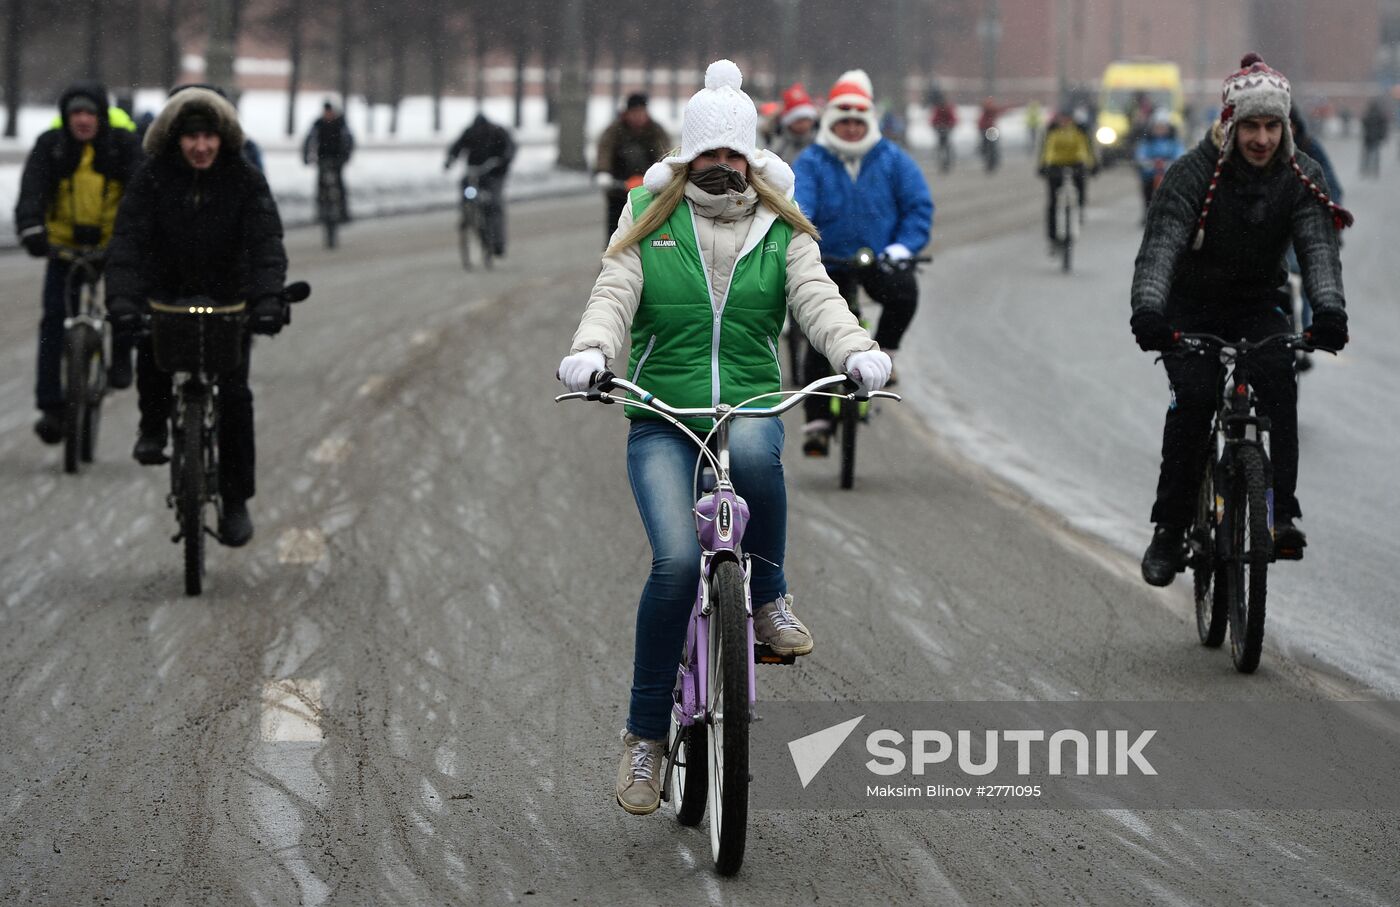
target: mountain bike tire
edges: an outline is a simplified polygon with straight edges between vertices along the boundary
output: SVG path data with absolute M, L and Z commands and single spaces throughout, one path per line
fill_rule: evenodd
M 100 381 L 106 378 L 95 373 L 94 362 L 100 367 L 102 359 L 101 337 L 86 324 L 78 324 L 69 330 L 65 339 L 64 469 L 66 473 L 77 474 L 83 461 L 91 462 L 92 441 L 88 434 L 92 426 L 91 413 L 95 389 L 100 394 Z
M 458 230 L 459 257 L 464 270 L 471 271 L 473 267 L 473 257 L 471 247 L 475 230 L 474 206 L 470 204 L 462 204 Z
M 1208 464 L 1200 486 L 1195 520 L 1189 532 L 1189 541 L 1192 548 L 1192 563 L 1196 624 L 1201 645 L 1216 649 L 1224 642 L 1228 621 L 1228 601 L 1224 591 L 1226 586 L 1224 575 L 1220 573 L 1215 557 L 1215 490 L 1213 486 L 1213 464 Z
M 175 449 L 178 453 L 172 467 L 177 471 L 179 519 L 183 541 L 185 593 L 191 596 L 201 595 L 204 570 L 205 540 L 203 513 L 205 498 L 205 478 L 203 448 L 204 408 L 208 403 L 203 399 L 187 399 L 182 407 L 180 432 Z
M 855 472 L 857 425 L 859 418 L 859 404 L 853 401 L 842 399 L 840 403 L 840 446 L 841 450 L 840 485 L 841 489 L 849 489 L 853 487 Z
M 336 249 L 338 242 L 338 225 L 336 221 L 333 217 L 323 219 L 324 241 L 324 248 L 329 249 Z
M 681 724 L 672 713 L 668 735 L 668 754 L 674 750 L 676 756 L 668 767 L 671 799 L 679 825 L 696 826 L 704 816 L 707 797 L 707 754 L 708 742 L 705 724 L 697 722 L 687 727 Z M 676 746 L 678 737 L 681 742 Z
M 709 821 L 712 855 L 719 875 L 734 875 L 742 865 L 746 840 L 749 774 L 749 721 L 748 676 L 752 654 L 749 646 L 743 577 L 738 562 L 722 559 L 715 567 L 710 585 L 713 607 L 710 617 L 709 700 L 711 724 L 708 736 Z
M 1230 492 L 1232 552 L 1238 556 L 1227 565 L 1227 599 L 1229 607 L 1229 630 L 1232 660 L 1240 673 L 1253 673 L 1257 668 L 1261 657 L 1264 634 L 1268 565 L 1272 557 L 1272 538 L 1267 510 L 1267 487 L 1261 451 L 1251 447 L 1240 447 L 1236 455 L 1236 469 Z

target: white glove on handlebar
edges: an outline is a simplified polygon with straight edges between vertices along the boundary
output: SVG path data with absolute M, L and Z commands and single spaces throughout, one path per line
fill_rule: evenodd
M 897 262 L 906 260 L 912 257 L 911 251 L 905 246 L 899 243 L 894 243 L 885 248 L 883 254 L 886 259 L 892 262 Z
M 568 355 L 562 359 L 557 370 L 557 376 L 570 392 L 583 392 L 589 388 L 592 375 L 605 369 L 606 361 L 603 352 L 595 347 Z
M 847 359 L 844 370 L 846 374 L 857 380 L 869 392 L 881 390 L 888 380 L 892 370 L 892 361 L 888 354 L 880 350 L 869 350 L 854 353 Z
M 610 173 L 602 172 L 597 172 L 593 178 L 595 185 L 601 188 L 609 188 L 613 185 L 614 179 Z

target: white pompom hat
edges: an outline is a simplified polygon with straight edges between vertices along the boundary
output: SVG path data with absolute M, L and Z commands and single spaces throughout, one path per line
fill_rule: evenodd
M 665 158 L 651 167 L 644 176 L 644 186 L 655 195 L 669 184 L 674 174 L 673 165 L 687 164 L 702 153 L 719 148 L 728 148 L 743 155 L 753 169 L 763 174 L 768 183 L 785 194 L 791 191 L 793 181 L 792 170 L 774 154 L 757 149 L 757 109 L 750 97 L 741 90 L 742 74 L 738 66 L 727 58 L 710 63 L 705 73 L 705 86 L 690 98 L 684 110 L 680 153 Z

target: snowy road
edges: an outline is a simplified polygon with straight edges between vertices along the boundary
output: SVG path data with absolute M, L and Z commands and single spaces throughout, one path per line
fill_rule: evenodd
M 30 433 L 33 317 L 0 324 L 0 681 L 1 899 L 22 903 L 654 903 L 1061 902 L 1396 901 L 1394 815 L 1323 812 L 756 812 L 743 874 L 720 882 L 710 871 L 707 837 L 667 817 L 629 818 L 611 800 L 630 667 L 632 620 L 649 554 L 626 486 L 620 413 L 599 407 L 553 405 L 553 373 L 596 269 L 602 201 L 591 198 L 516 206 L 511 256 L 495 274 L 466 277 L 456 265 L 448 214 L 355 223 L 337 253 L 322 252 L 310 230 L 291 235 L 292 274 L 316 286 L 288 332 L 254 351 L 259 438 L 258 534 L 246 550 L 213 549 L 204 597 L 183 598 L 162 470 L 141 470 L 128 459 L 135 405 L 129 391 L 111 405 L 96 467 L 68 478 Z M 1127 336 L 1125 295 L 1136 211 L 1124 203 L 1094 209 L 1083 272 L 1067 281 L 1049 269 L 1038 238 L 1040 191 L 1015 157 L 1001 181 L 961 171 L 940 187 L 939 259 L 926 274 L 925 306 L 900 363 L 908 405 L 886 407 L 863 438 L 857 491 L 838 491 L 835 464 L 789 457 L 789 578 L 819 648 L 794 668 L 764 670 L 762 695 L 776 700 L 1091 699 L 1304 701 L 1365 696 L 1366 686 L 1299 657 L 1298 594 L 1280 581 L 1280 619 L 1259 675 L 1237 676 L 1224 653 L 1196 646 L 1184 588 L 1151 591 L 1138 580 L 1132 518 L 1146 508 L 1162 382 Z M 1299 585 L 1341 573 L 1367 536 L 1305 486 L 1315 547 L 1293 572 Z M 1384 350 L 1359 341 L 1344 365 L 1320 370 L 1303 397 L 1320 435 L 1358 436 L 1338 384 Z M 0 256 L 0 292 L 15 313 L 37 310 L 39 267 Z M 1329 470 L 1377 499 L 1394 487 L 1361 456 Z M 1116 381 L 1122 390 L 1050 419 L 1036 402 Z M 1068 519 L 993 474 L 1005 466 L 1071 503 Z M 1097 475 L 1088 447 L 1108 458 L 1115 483 L 1091 494 L 1073 467 Z M 1305 482 L 1323 478 L 1307 458 L 1338 451 L 1305 439 Z M 1099 199 L 1131 189 L 1116 173 L 1096 187 Z M 1390 563 L 1380 558 L 1359 589 L 1380 588 Z M 1369 379 L 1394 381 L 1393 357 Z

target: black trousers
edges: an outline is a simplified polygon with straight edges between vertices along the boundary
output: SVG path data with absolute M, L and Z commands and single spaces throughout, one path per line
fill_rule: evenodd
M 1172 397 L 1165 419 L 1162 446 L 1162 459 L 1156 498 L 1151 517 L 1154 523 L 1182 527 L 1193 519 L 1200 478 L 1213 452 L 1211 430 L 1225 371 L 1217 356 L 1167 354 L 1163 360 L 1170 382 Z M 1258 398 L 1257 412 L 1271 421 L 1269 450 L 1273 471 L 1275 518 L 1281 520 L 1302 516 L 1296 496 L 1298 465 L 1297 392 L 1293 352 L 1278 345 L 1249 359 L 1248 379 Z M 1290 320 L 1282 310 L 1260 303 L 1225 314 L 1181 314 L 1168 309 L 1168 318 L 1178 331 L 1214 333 L 1224 338 L 1256 340 L 1292 329 Z
M 1053 242 L 1058 239 L 1056 228 L 1056 195 L 1063 181 L 1061 168 L 1055 167 L 1050 167 L 1046 175 L 1047 187 L 1047 238 Z M 1085 170 L 1082 165 L 1072 168 L 1072 181 L 1078 196 L 1079 208 L 1083 209 L 1087 202 Z
M 859 270 L 847 269 L 830 272 L 841 294 L 854 309 L 859 290 L 863 288 L 873 301 L 881 305 L 882 310 L 874 338 L 883 350 L 892 354 L 897 351 L 903 335 L 911 322 L 918 304 L 918 283 L 913 269 L 875 267 Z M 804 379 L 810 381 L 838 371 L 809 343 L 802 368 Z M 809 397 L 803 405 L 807 420 L 829 418 L 829 398 Z
M 218 376 L 219 419 L 218 428 L 219 492 L 224 501 L 243 501 L 255 494 L 255 450 L 253 396 L 248 382 L 251 335 L 244 334 L 242 362 L 238 369 Z M 172 414 L 173 392 L 171 375 L 157 368 L 149 338 L 144 338 L 137 345 L 137 383 L 141 432 L 165 435 Z

